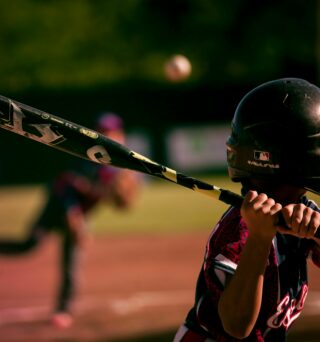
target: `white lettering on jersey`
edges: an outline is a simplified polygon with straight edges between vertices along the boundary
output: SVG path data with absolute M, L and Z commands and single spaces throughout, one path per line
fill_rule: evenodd
M 284 326 L 287 330 L 294 320 L 300 315 L 304 305 L 307 296 L 308 290 L 308 285 L 304 284 L 301 290 L 300 295 L 298 299 L 291 299 L 291 303 L 289 295 L 286 295 L 280 302 L 277 307 L 277 312 L 268 319 L 267 323 L 270 328 L 278 328 Z

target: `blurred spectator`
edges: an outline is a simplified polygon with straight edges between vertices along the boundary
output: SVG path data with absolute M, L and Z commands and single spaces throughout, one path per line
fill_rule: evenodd
M 0 241 L 0 254 L 13 255 L 26 253 L 36 247 L 48 233 L 54 231 L 60 234 L 61 238 L 60 284 L 51 321 L 53 325 L 59 328 L 69 327 L 73 323 L 72 304 L 78 283 L 80 258 L 89 240 L 87 214 L 102 201 L 119 209 L 126 209 L 131 208 L 138 194 L 140 183 L 138 176 L 134 171 L 127 170 L 79 159 L 78 163 L 71 169 L 63 170 L 47 187 L 47 201 L 31 228 L 24 241 Z M 118 115 L 111 113 L 103 113 L 97 120 L 95 129 L 109 138 L 123 144 L 125 143 L 125 134 L 123 121 Z

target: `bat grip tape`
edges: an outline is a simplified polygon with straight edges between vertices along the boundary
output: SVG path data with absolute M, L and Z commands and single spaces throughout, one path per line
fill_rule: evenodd
M 221 201 L 232 206 L 239 208 L 241 207 L 243 201 L 243 197 L 228 190 L 221 189 L 219 199 Z

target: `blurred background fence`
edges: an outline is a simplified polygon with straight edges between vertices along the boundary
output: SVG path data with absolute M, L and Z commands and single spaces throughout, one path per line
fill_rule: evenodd
M 202 172 L 225 170 L 224 145 L 233 113 L 238 102 L 248 90 L 262 82 L 281 77 L 301 77 L 319 84 L 320 36 L 320 0 L 274 1 L 243 0 L 239 1 L 181 0 L 127 0 L 123 1 L 81 0 L 20 0 L 10 1 L 0 0 L 0 94 L 78 123 L 91 127 L 97 114 L 102 111 L 113 111 L 123 116 L 130 136 L 128 146 L 162 163 L 190 172 Z M 2 184 L 44 182 L 71 161 L 73 157 L 4 131 L 0 131 L 1 157 L 0 180 Z M 164 76 L 163 67 L 169 56 L 179 53 L 188 57 L 192 65 L 192 75 L 184 82 L 171 82 Z

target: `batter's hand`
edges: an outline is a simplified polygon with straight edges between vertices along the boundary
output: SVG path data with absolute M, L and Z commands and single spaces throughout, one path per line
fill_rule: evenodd
M 268 197 L 266 194 L 262 193 L 259 194 L 255 191 L 249 191 L 245 197 L 241 209 L 241 214 L 248 227 L 250 234 L 255 236 L 261 239 L 272 239 L 275 235 L 277 231 L 275 224 L 278 212 L 282 209 L 282 205 L 280 203 L 276 203 L 274 199 Z
M 278 231 L 282 233 L 287 234 L 293 235 L 302 238 L 313 238 L 320 224 L 320 213 L 308 207 L 303 204 L 291 204 L 284 207 L 281 212 L 286 224 L 289 229 L 278 227 Z

